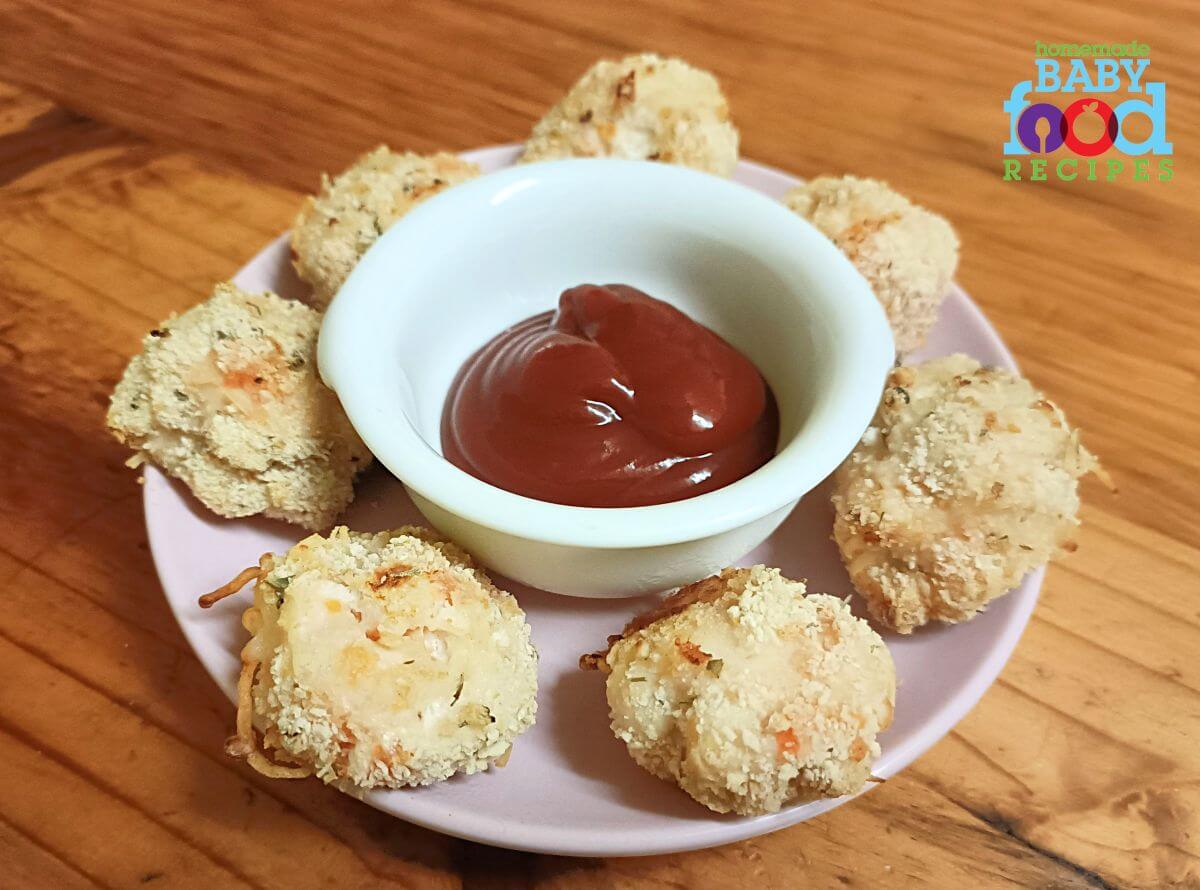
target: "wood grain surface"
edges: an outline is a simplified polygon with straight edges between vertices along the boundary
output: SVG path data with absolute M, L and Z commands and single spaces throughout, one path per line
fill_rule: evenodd
M 1133 887 L 1200 886 L 1200 446 L 1196 142 L 1200 125 L 1199 17 L 1193 4 L 991 3 L 986 17 L 966 0 L 856 4 L 665 0 L 645 4 L 479 0 L 451 3 L 99 0 L 82 3 L 0 0 L 0 264 L 0 759 L 0 887 L 721 887 L 932 886 Z M 191 655 L 165 604 L 150 563 L 135 476 L 102 426 L 108 394 L 147 327 L 200 299 L 290 223 L 302 190 L 380 140 L 420 151 L 514 141 L 593 59 L 643 48 L 679 54 L 719 74 L 743 134 L 743 155 L 807 175 L 835 170 L 880 176 L 954 220 L 965 242 L 960 280 L 995 322 L 1030 376 L 1062 405 L 1117 480 L 1118 495 L 1087 482 L 1079 551 L 1050 571 L 1040 605 L 1013 659 L 980 704 L 949 736 L 897 778 L 829 816 L 755 840 L 691 854 L 627 860 L 575 860 L 511 853 L 443 837 L 388 818 L 314 782 L 269 782 L 221 755 L 231 708 Z M 1178 157 L 1173 182 L 1001 182 L 1002 103 L 1014 82 L 1030 76 L 1033 40 L 1136 40 L 1151 44 L 1154 76 L 1169 83 L 1169 129 Z

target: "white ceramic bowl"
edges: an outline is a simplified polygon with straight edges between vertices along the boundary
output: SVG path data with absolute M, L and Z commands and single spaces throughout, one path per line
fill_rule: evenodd
M 847 456 L 873 415 L 894 352 L 889 326 L 866 281 L 823 235 L 777 202 L 736 183 L 671 165 L 611 160 L 571 160 L 519 166 L 481 177 L 425 201 L 392 226 L 359 262 L 327 312 L 319 342 L 319 369 L 371 451 L 405 486 L 428 521 L 503 575 L 542 589 L 580 596 L 629 596 L 691 583 L 730 564 L 765 540 L 797 503 Z M 561 290 L 585 282 L 630 284 L 675 305 L 725 338 L 758 365 L 778 399 L 781 425 L 778 455 L 757 471 L 722 489 L 683 501 L 638 508 L 581 508 L 538 501 L 497 488 L 454 467 L 441 456 L 440 424 L 445 396 L 457 371 L 472 353 L 507 326 L 555 306 Z

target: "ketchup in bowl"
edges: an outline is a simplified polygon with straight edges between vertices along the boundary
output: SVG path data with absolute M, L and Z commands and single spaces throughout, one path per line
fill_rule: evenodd
M 482 480 L 512 492 L 548 502 L 587 507 L 635 507 L 676 501 L 721 488 L 758 469 L 775 454 L 779 418 L 772 393 L 756 366 L 717 335 L 668 304 L 627 285 L 581 285 L 563 292 L 556 311 L 539 314 L 503 331 L 467 361 L 453 382 L 442 417 L 443 455 L 455 465 Z

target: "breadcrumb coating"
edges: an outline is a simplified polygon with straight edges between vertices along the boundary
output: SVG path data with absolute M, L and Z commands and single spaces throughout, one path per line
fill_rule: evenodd
M 838 177 L 821 176 L 791 190 L 781 199 L 790 209 L 809 220 L 842 250 L 872 287 L 886 313 L 894 334 L 897 352 L 903 354 L 920 347 L 937 318 L 939 308 L 950 287 L 958 262 L 958 238 L 946 219 L 916 205 L 881 181 L 850 176 Z
M 843 599 L 821 594 L 806 595 L 805 584 L 784 578 L 778 569 L 761 566 L 729 570 L 679 591 L 646 619 L 635 620 L 605 653 L 581 658 L 581 665 L 608 671 L 607 694 L 613 730 L 639 765 L 660 778 L 673 781 L 696 800 L 714 811 L 752 815 L 775 812 L 788 803 L 855 793 L 862 788 L 880 751 L 876 735 L 891 724 L 896 693 L 893 659 L 879 636 L 866 622 L 853 616 Z
M 250 689 L 242 704 L 250 707 L 265 753 L 240 714 L 245 733 L 231 739 L 226 750 L 236 756 L 269 753 L 273 761 L 261 761 L 265 774 L 314 775 L 347 791 L 427 785 L 459 773 L 472 774 L 504 760 L 516 737 L 535 722 L 537 657 L 522 610 L 511 595 L 498 589 L 462 550 L 425 529 L 409 527 L 372 534 L 337 527 L 328 537 L 310 536 L 283 555 L 264 557 L 253 606 L 243 619 L 252 636 L 241 654 Z
M 732 175 L 738 158 L 738 132 L 729 120 L 729 107 L 715 77 L 676 58 L 667 59 L 651 54 L 640 54 L 613 61 L 601 61 L 592 66 L 532 130 L 521 160 L 527 162 L 577 157 L 608 157 L 676 163 L 725 177 Z
M 933 620 L 952 623 L 966 620 L 1018 584 L 1024 575 L 1062 551 L 1076 549 L 1072 536 L 1078 524 L 1078 478 L 1089 472 L 1104 473 L 1059 409 L 1026 380 L 959 354 L 892 371 L 876 416 L 857 447 L 836 473 L 832 500 L 836 512 L 834 536 L 852 580 L 878 622 L 904 634 Z
M 292 240 L 293 264 L 299 276 L 313 286 L 313 303 L 323 307 L 329 303 L 361 257 L 389 227 L 421 201 L 441 191 L 480 175 L 479 167 L 452 154 L 440 153 L 429 156 L 393 152 L 386 146 L 380 146 L 361 157 L 349 168 L 332 179 L 323 174 L 320 194 L 307 198 L 293 225 Z
M 137 451 L 132 465 L 147 459 L 184 482 L 210 510 L 229 519 L 260 514 L 316 529 L 325 527 L 352 501 L 354 477 L 370 463 L 371 455 L 350 425 L 336 397 L 317 377 L 315 350 L 321 315 L 306 305 L 267 293 L 248 293 L 229 283 L 218 284 L 210 298 L 179 316 L 167 320 L 143 339 L 142 352 L 131 360 L 112 396 L 106 423 L 119 440 Z

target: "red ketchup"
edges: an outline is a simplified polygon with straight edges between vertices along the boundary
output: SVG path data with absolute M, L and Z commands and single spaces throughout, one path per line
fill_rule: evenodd
M 587 507 L 635 507 L 676 501 L 724 487 L 762 466 L 775 454 L 779 417 L 774 399 L 757 367 L 717 335 L 673 307 L 628 285 L 582 285 L 563 292 L 556 311 L 539 314 L 502 332 L 466 362 L 450 389 L 442 419 L 444 457 L 465 471 L 503 489 L 543 501 Z

